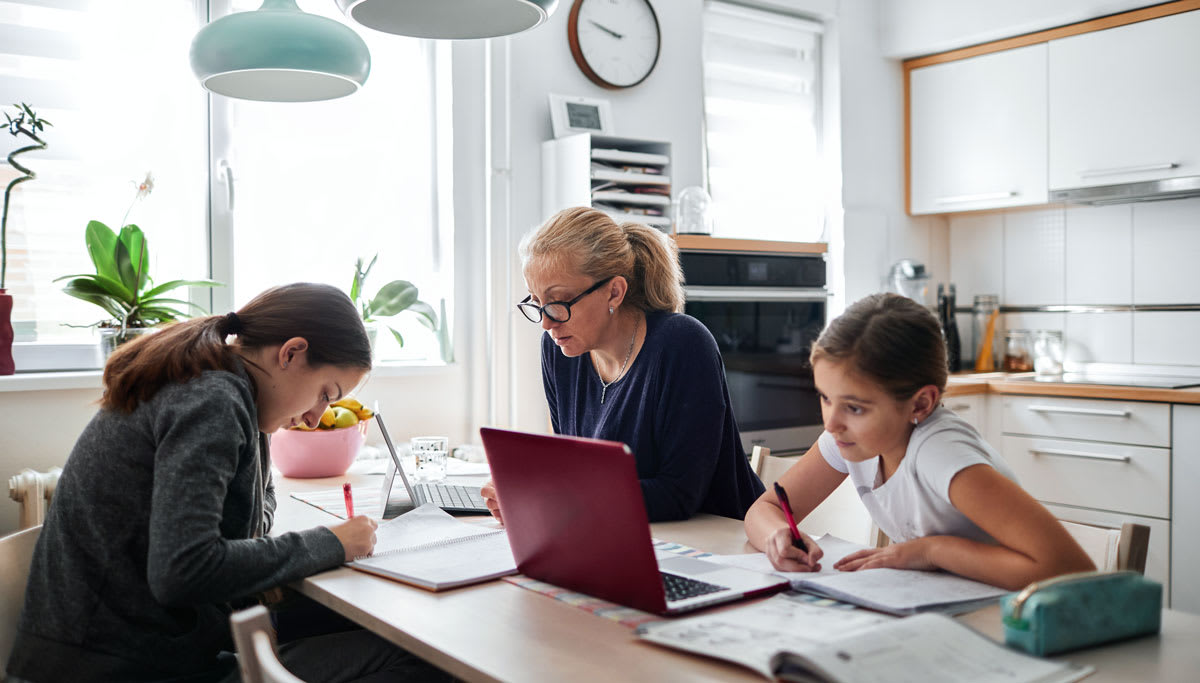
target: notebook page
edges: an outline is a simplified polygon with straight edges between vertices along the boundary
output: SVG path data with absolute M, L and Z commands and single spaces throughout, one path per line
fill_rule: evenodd
M 803 675 L 816 668 L 834 680 L 887 683 L 955 683 L 962 680 L 977 683 L 1065 683 L 1083 678 L 1094 670 L 1090 667 L 1077 667 L 1067 663 L 1033 657 L 1010 650 L 944 615 L 925 614 L 893 621 L 842 638 L 827 648 L 802 653 L 807 661 L 786 657 L 778 675 L 781 680 L 812 680 Z
M 497 534 L 506 538 L 501 529 L 492 524 L 470 524 L 457 519 L 432 503 L 427 503 L 380 525 L 376 531 L 376 545 L 374 551 L 376 557 L 389 552 L 425 546 L 468 537 Z
M 832 567 L 838 560 L 858 550 L 864 549 L 867 547 L 827 534 L 816 539 L 823 553 L 820 563 L 821 568 L 820 572 L 785 572 L 774 569 L 765 553 L 755 553 L 732 555 L 716 555 L 705 557 L 706 561 L 760 572 L 774 574 L 789 579 L 794 585 L 797 581 L 821 574 L 835 574 L 840 573 Z
M 467 541 L 379 555 L 356 561 L 354 565 L 369 571 L 374 570 L 400 579 L 435 588 L 450 587 L 498 577 L 516 572 L 516 565 L 505 533 L 500 532 L 475 537 Z

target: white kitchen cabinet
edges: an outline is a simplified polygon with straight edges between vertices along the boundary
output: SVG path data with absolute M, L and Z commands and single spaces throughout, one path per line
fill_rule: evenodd
M 1001 422 L 1000 450 L 1023 487 L 1062 520 L 1117 527 L 1128 521 L 1151 527 L 1147 575 L 1164 584 L 1164 605 L 1171 604 L 1172 578 L 1181 577 L 1173 557 L 1179 529 L 1175 528 L 1181 475 L 1172 444 L 1173 433 L 1178 444 L 1178 425 L 1173 423 L 1171 405 L 1161 403 L 1038 396 L 1006 395 L 991 398 L 1000 402 L 999 418 Z
M 944 406 L 952 411 L 958 416 L 970 424 L 986 439 L 986 417 L 985 402 L 988 397 L 984 394 L 971 394 L 973 395 L 946 396 L 942 402 Z
M 1171 552 L 1172 557 L 1171 574 L 1175 591 L 1171 602 L 1174 608 L 1200 614 L 1200 493 L 1196 492 L 1200 480 L 1200 405 L 1173 405 L 1172 410 L 1173 434 L 1172 457 L 1172 494 L 1171 499 L 1172 517 Z
M 1047 201 L 1046 43 L 1043 43 L 910 70 L 910 210 L 913 215 L 1041 204 Z
M 1106 185 L 1200 175 L 1200 87 L 1200 11 L 1193 11 L 1049 41 L 1049 186 L 1051 190 Z

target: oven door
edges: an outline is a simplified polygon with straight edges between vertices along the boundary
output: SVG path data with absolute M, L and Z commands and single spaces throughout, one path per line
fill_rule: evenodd
M 823 431 L 819 402 L 808 360 L 811 344 L 825 327 L 828 293 L 824 288 L 691 286 L 686 288 L 687 301 L 685 312 L 701 321 L 716 339 L 724 361 L 732 406 L 745 449 L 749 452 L 754 444 L 770 447 L 773 455 L 792 455 L 805 452 Z

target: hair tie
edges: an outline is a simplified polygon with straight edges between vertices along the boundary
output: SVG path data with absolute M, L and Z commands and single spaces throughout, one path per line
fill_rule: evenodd
M 235 312 L 231 311 L 224 316 L 223 323 L 225 334 L 230 335 L 236 335 L 241 333 L 243 329 L 242 322 Z

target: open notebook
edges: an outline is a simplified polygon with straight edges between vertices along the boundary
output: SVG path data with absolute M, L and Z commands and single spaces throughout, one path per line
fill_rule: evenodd
M 1093 669 L 1021 654 L 1010 650 L 943 614 L 925 614 L 899 619 L 860 610 L 845 610 L 807 604 L 790 595 L 780 595 L 746 606 L 684 618 L 639 625 L 638 636 L 656 644 L 737 663 L 773 680 L 815 682 L 892 681 L 971 681 L 975 683 L 1067 683 L 1087 676 Z
M 491 580 L 517 571 L 505 530 L 493 524 L 468 524 L 453 517 L 432 503 L 428 503 L 378 526 L 376 533 L 376 545 L 374 554 L 348 562 L 350 567 L 435 591 Z
M 892 614 L 910 614 L 928 611 L 956 613 L 973 610 L 995 601 L 1010 591 L 943 572 L 891 569 L 870 569 L 851 572 L 838 571 L 832 567 L 840 558 L 867 547 L 826 534 L 816 540 L 823 552 L 820 572 L 782 572 L 774 569 L 764 553 L 709 557 L 709 561 L 778 575 L 787 578 L 795 589 L 810 592 Z

